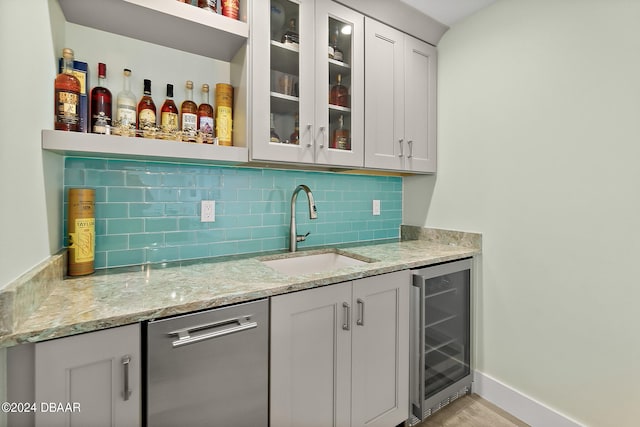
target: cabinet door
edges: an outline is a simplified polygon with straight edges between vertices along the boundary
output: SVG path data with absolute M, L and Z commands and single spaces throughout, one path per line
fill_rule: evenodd
M 365 22 L 365 72 L 366 76 L 365 91 L 366 104 L 365 151 L 365 166 L 374 168 L 398 170 L 403 169 L 404 139 L 404 117 L 405 113 L 404 94 L 404 34 L 377 21 L 367 18 Z
M 281 0 L 272 4 L 269 0 L 255 0 L 253 4 L 253 16 L 251 41 L 253 54 L 252 124 L 251 159 L 281 162 L 315 163 L 314 147 L 315 65 L 314 46 L 315 0 Z M 298 43 L 284 35 L 289 31 L 298 32 Z M 297 123 L 298 125 L 298 138 L 294 136 Z
M 63 405 L 64 412 L 57 408 L 41 411 L 39 407 L 36 416 L 36 426 L 56 427 L 61 426 L 119 426 L 126 427 L 140 425 L 140 328 L 138 324 L 38 343 L 35 347 L 35 401 L 39 404 L 47 402 Z
M 351 282 L 340 284 L 275 297 L 271 298 L 270 421 L 270 426 L 287 427 L 313 427 L 350 426 L 351 340 L 349 312 L 351 297 Z
M 327 165 L 362 167 L 364 162 L 364 16 L 330 0 L 317 0 L 316 5 L 316 111 L 316 130 L 315 137 L 316 163 Z
M 352 426 L 374 426 L 385 427 L 397 425 L 408 418 L 409 358 L 409 299 L 410 271 L 401 271 L 354 281 L 353 292 L 354 310 L 352 358 Z
M 436 80 L 437 65 L 436 48 L 428 44 L 407 35 L 405 39 L 405 116 L 404 120 L 405 138 L 407 144 L 405 162 L 407 170 L 419 172 L 436 172 Z

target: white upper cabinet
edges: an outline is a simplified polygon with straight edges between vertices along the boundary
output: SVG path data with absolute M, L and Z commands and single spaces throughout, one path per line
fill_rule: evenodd
M 432 46 L 367 17 L 365 21 L 365 69 L 366 75 L 365 96 L 366 100 L 365 133 L 366 142 L 365 151 L 365 167 L 372 168 L 423 173 L 436 173 L 436 76 L 437 68 L 436 49 Z
M 268 0 L 256 0 L 254 6 L 251 41 L 253 62 L 252 119 L 252 136 L 251 159 L 257 161 L 282 162 L 331 166 L 363 167 L 364 93 L 364 19 L 362 15 L 334 2 L 326 0 L 281 0 L 272 3 Z

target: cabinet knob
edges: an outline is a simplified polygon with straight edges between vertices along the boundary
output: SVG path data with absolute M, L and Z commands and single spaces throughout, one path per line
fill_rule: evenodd
M 398 156 L 398 157 L 402 157 L 404 156 L 403 145 L 404 139 L 400 138 L 402 139 L 399 139 L 400 152 Z
M 413 142 L 412 140 L 407 141 L 407 142 L 409 146 L 409 153 L 407 157 L 408 158 L 412 158 L 413 156 L 412 152 Z

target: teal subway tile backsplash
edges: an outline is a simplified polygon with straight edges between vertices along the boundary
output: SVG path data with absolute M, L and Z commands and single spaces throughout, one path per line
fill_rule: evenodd
M 298 233 L 311 233 L 305 242 L 298 243 L 300 248 L 398 237 L 402 216 L 402 178 L 318 172 L 149 162 L 67 157 L 65 161 L 64 181 L 65 189 L 73 187 L 90 187 L 96 189 L 96 268 L 101 268 L 276 250 L 288 248 L 289 216 L 291 194 L 298 184 L 307 184 L 313 192 L 318 212 L 318 220 L 309 220 L 305 194 L 299 194 L 296 209 Z M 200 223 L 200 200 L 215 200 L 216 222 Z M 372 216 L 373 199 L 381 200 L 381 216 Z

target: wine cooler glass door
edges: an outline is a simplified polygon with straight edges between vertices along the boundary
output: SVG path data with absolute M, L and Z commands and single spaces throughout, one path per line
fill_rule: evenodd
M 470 349 L 471 340 L 470 313 L 471 260 L 463 260 L 414 271 L 414 291 L 413 316 L 412 369 L 419 371 L 411 374 L 420 380 L 412 385 L 413 414 L 421 419 L 430 414 L 431 409 L 471 384 Z

